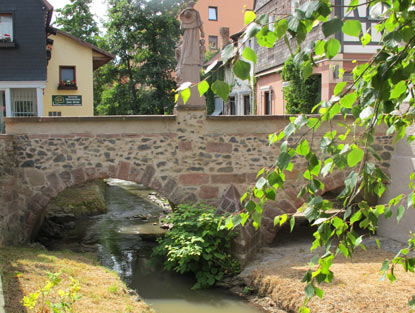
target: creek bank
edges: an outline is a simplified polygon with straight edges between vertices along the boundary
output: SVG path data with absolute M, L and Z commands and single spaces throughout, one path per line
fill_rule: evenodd
M 66 290 L 70 281 L 70 276 L 79 281 L 81 298 L 73 306 L 73 312 L 82 313 L 98 312 L 103 313 L 124 312 L 147 313 L 155 313 L 145 302 L 138 302 L 135 295 L 130 294 L 125 284 L 117 274 L 97 264 L 94 254 L 80 253 L 69 251 L 48 251 L 34 243 L 31 247 L 0 247 L 0 271 L 2 275 L 5 300 L 5 309 L 7 313 L 27 312 L 26 308 L 22 304 L 21 300 L 26 296 L 44 286 L 48 278 L 47 272 L 56 273 L 61 272 L 62 282 L 51 291 L 49 300 L 54 303 L 58 303 L 58 289 Z M 35 312 L 40 312 L 38 306 Z

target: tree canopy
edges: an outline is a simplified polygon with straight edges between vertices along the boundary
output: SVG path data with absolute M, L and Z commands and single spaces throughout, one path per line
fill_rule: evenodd
M 90 11 L 90 6 L 93 0 L 69 0 L 72 2 L 66 5 L 61 9 L 55 9 L 58 14 L 54 23 L 58 28 L 75 36 L 85 41 L 93 44 L 97 44 L 97 36 L 99 36 L 99 30 L 96 22 L 93 15 Z

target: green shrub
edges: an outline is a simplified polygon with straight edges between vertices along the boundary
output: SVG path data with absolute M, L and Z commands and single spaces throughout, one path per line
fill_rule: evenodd
M 236 235 L 220 226 L 221 217 L 214 214 L 215 208 L 200 205 L 180 205 L 176 210 L 168 215 L 165 221 L 174 225 L 166 234 L 163 238 L 158 239 L 158 246 L 153 249 L 153 257 L 162 257 L 165 270 L 173 270 L 182 274 L 190 272 L 195 274 L 197 282 L 193 287 L 195 289 L 208 287 L 214 285 L 216 281 L 220 280 L 226 275 L 231 275 L 239 272 L 239 263 L 230 255 L 231 239 Z
M 302 76 L 300 67 L 294 63 L 291 56 L 285 63 L 282 72 L 282 79 L 291 83 L 286 87 L 284 87 L 284 99 L 286 102 L 286 112 L 289 114 L 298 114 L 302 113 L 307 114 L 311 113 L 314 106 L 321 101 L 321 75 L 313 75 L 304 80 Z

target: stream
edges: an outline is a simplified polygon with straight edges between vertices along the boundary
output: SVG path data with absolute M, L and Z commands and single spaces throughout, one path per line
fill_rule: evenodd
M 98 257 L 101 264 L 117 272 L 130 289 L 135 290 L 145 302 L 155 309 L 157 313 L 259 313 L 264 311 L 260 308 L 249 303 L 243 299 L 231 294 L 227 290 L 215 288 L 204 290 L 190 290 L 195 281 L 193 277 L 186 276 L 164 271 L 149 264 L 149 259 L 155 241 L 143 240 L 142 236 L 147 236 L 151 233 L 162 231 L 158 225 L 154 227 L 153 223 L 158 223 L 159 215 L 163 212 L 160 207 L 146 199 L 149 191 L 141 188 L 137 184 L 113 179 L 107 181 L 105 196 L 108 213 L 88 219 L 86 224 L 88 237 L 96 239 L 98 243 Z

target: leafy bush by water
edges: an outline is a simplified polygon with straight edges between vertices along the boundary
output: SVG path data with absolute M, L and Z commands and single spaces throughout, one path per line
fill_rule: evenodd
M 163 258 L 163 265 L 166 270 L 173 270 L 182 274 L 189 272 L 194 273 L 198 282 L 192 287 L 195 289 L 209 287 L 215 284 L 215 282 L 220 280 L 226 275 L 236 274 L 239 270 L 239 264 L 230 254 L 231 240 L 235 235 L 235 233 L 230 232 L 219 225 L 223 217 L 214 214 L 215 210 L 214 208 L 199 204 L 194 206 L 186 205 L 181 205 L 173 212 L 167 216 L 165 222 L 173 224 L 173 226 L 166 234 L 164 238 L 158 239 L 158 246 L 153 249 L 153 256 Z

